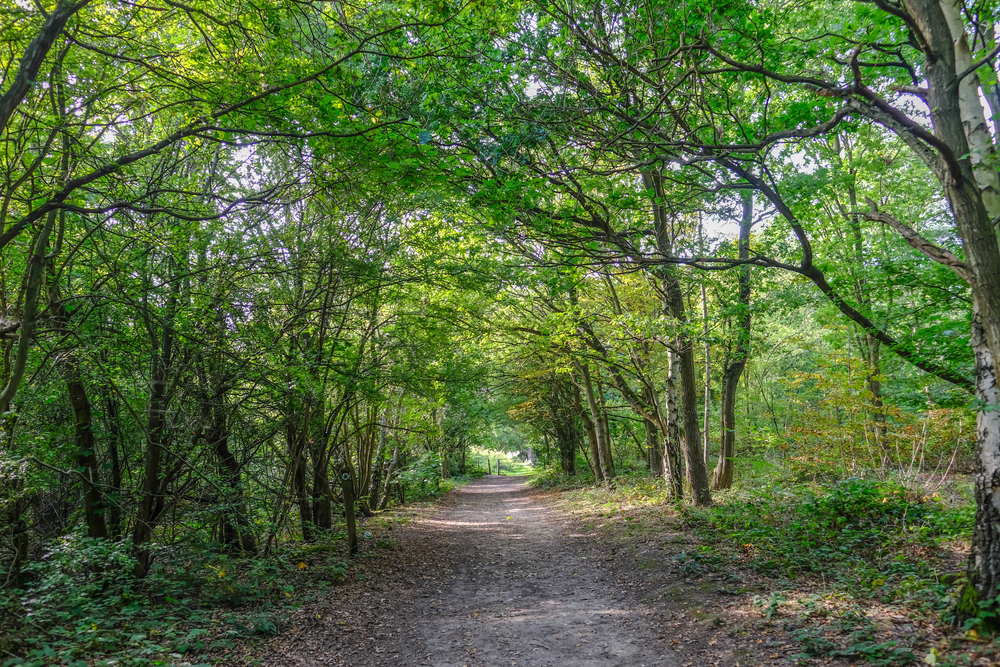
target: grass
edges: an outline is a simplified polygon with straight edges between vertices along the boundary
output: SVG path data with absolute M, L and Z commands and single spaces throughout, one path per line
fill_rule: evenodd
M 961 578 L 940 575 L 963 570 L 974 520 L 970 483 L 962 480 L 933 485 L 879 471 L 853 476 L 842 470 L 806 471 L 787 462 L 745 459 L 737 462 L 738 477 L 733 489 L 715 493 L 713 506 L 701 508 L 666 500 L 663 481 L 644 474 L 621 475 L 609 486 L 594 486 L 591 480 L 568 479 L 548 470 L 538 474 L 535 485 L 561 490 L 562 504 L 579 518 L 585 531 L 610 539 L 634 554 L 633 567 L 665 569 L 699 581 L 704 577 L 719 581 L 719 591 L 738 599 L 762 623 L 774 625 L 798 647 L 791 660 L 805 664 L 817 657 L 842 657 L 856 664 L 907 665 L 929 656 L 932 664 L 965 664 L 994 650 L 986 628 L 993 619 L 988 607 L 956 629 L 953 625 Z M 655 563 L 650 553 L 667 554 Z

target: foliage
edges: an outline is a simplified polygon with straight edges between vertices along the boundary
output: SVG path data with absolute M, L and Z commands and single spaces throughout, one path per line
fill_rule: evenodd
M 794 576 L 807 573 L 850 578 L 867 576 L 871 569 L 882 567 L 906 546 L 934 544 L 936 539 L 970 538 L 973 525 L 972 511 L 967 505 L 955 508 L 946 507 L 938 494 L 920 496 L 898 483 L 850 477 L 817 491 L 773 484 L 758 491 L 745 491 L 706 512 L 690 510 L 689 519 L 745 550 L 753 568 L 760 571 Z M 863 578 L 851 584 L 865 585 Z
M 159 568 L 142 582 L 132 578 L 128 548 L 101 540 L 66 540 L 52 548 L 40 561 L 32 564 L 24 588 L 4 597 L 5 645 L 23 647 L 25 659 L 10 659 L 3 665 L 96 664 L 143 665 L 194 657 L 205 651 L 231 649 L 236 638 L 277 632 L 290 610 L 314 599 L 343 576 L 348 565 L 340 558 L 342 533 L 338 532 L 313 546 L 287 545 L 269 557 L 234 558 L 210 544 L 193 544 L 186 547 L 158 550 Z

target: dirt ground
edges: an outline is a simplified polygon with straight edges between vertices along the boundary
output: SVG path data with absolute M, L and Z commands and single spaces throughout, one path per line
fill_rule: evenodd
M 1000 667 L 990 644 L 964 641 L 960 631 L 943 629 L 926 619 L 875 600 L 850 601 L 818 581 L 802 581 L 799 590 L 785 588 L 780 606 L 769 594 L 777 584 L 744 567 L 748 555 L 737 555 L 731 563 L 714 565 L 700 560 L 704 547 L 676 513 L 663 506 L 644 519 L 618 505 L 578 504 L 568 495 L 531 489 L 524 478 L 490 476 L 456 489 L 432 507 L 404 509 L 364 527 L 373 533 L 346 579 L 329 590 L 329 594 L 296 610 L 274 637 L 245 645 L 222 660 L 223 664 L 282 666 L 308 665 L 486 667 L 606 666 L 651 667 L 771 667 L 795 665 L 915 664 L 932 649 L 962 658 L 957 664 Z M 888 655 L 897 645 L 911 653 L 896 660 Z
M 576 532 L 576 526 L 543 494 L 531 491 L 524 478 L 490 476 L 454 490 L 433 512 L 403 528 L 388 532 L 394 548 L 365 563 L 366 574 L 332 590 L 331 599 L 299 609 L 292 628 L 256 651 L 254 663 L 265 665 L 432 665 L 444 667 L 468 667 L 570 665 L 574 667 L 631 666 L 670 666 L 683 664 L 667 636 L 657 610 L 636 600 L 629 585 L 601 564 L 608 559 L 595 538 Z

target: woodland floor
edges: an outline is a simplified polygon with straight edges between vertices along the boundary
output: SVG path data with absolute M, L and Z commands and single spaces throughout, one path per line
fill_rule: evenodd
M 452 491 L 445 499 L 399 527 L 371 527 L 375 534 L 362 561 L 326 599 L 297 609 L 284 631 L 240 657 L 222 660 L 226 664 L 291 665 L 414 666 L 469 667 L 569 665 L 573 667 L 625 666 L 717 666 L 784 665 L 797 647 L 784 641 L 780 628 L 762 620 L 742 594 L 732 594 L 730 576 L 693 571 L 664 544 L 683 544 L 684 534 L 658 535 L 656 539 L 605 539 L 568 510 L 557 495 L 530 489 L 525 478 L 488 476 Z M 827 658 L 815 660 L 816 664 L 835 664 Z

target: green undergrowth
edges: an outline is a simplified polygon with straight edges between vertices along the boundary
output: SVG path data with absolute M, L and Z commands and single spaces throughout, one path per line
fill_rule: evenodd
M 769 622 L 780 623 L 780 629 L 801 648 L 793 663 L 820 657 L 843 657 L 857 663 L 906 666 L 929 656 L 929 664 L 960 664 L 984 645 L 915 648 L 879 624 L 878 618 L 894 615 L 954 637 L 978 640 L 988 640 L 996 619 L 993 608 L 985 604 L 965 615 L 956 612 L 964 583 L 964 555 L 975 523 L 970 483 L 908 480 L 882 470 L 854 476 L 843 470 L 806 471 L 785 462 L 743 460 L 736 464 L 741 473 L 732 489 L 715 493 L 713 506 L 701 508 L 666 500 L 663 481 L 643 474 L 619 476 L 611 485 L 598 486 L 549 473 L 538 476 L 538 486 L 567 490 L 563 500 L 586 523 L 583 528 L 636 544 L 645 554 L 651 541 L 666 548 L 671 566 L 682 576 L 712 576 L 726 582 L 721 590 L 735 596 L 757 592 L 751 602 Z
M 50 548 L 41 561 L 31 564 L 22 588 L 6 591 L 0 601 L 0 648 L 6 656 L 3 667 L 18 665 L 173 665 L 198 664 L 197 656 L 209 651 L 226 652 L 238 638 L 274 634 L 292 609 L 312 600 L 344 576 L 349 567 L 344 557 L 343 535 L 335 533 L 313 543 L 287 543 L 266 557 L 238 557 L 221 552 L 215 544 L 191 544 L 157 549 L 153 571 L 142 581 L 131 577 L 133 561 L 125 544 L 85 539 L 64 539 Z
M 543 468 L 539 468 L 529 483 L 537 488 L 566 491 L 565 490 L 586 488 L 592 486 L 595 478 L 590 473 L 574 475 L 565 475 L 558 467 L 550 466 Z
M 141 581 L 132 577 L 134 562 L 126 539 L 118 543 L 70 536 L 50 544 L 44 556 L 27 566 L 21 588 L 0 590 L 0 667 L 63 665 L 79 666 L 200 665 L 205 656 L 224 655 L 239 642 L 278 633 L 294 609 L 319 599 L 349 574 L 350 563 L 346 557 L 346 527 L 342 525 L 312 542 L 282 542 L 265 556 L 228 554 L 215 543 L 188 542 L 154 548 L 154 569 Z M 443 481 L 438 478 L 440 459 L 426 458 L 409 465 L 396 480 L 404 484 L 407 501 L 431 501 L 481 475 L 456 475 Z M 393 539 L 369 539 L 372 530 L 378 534 L 409 521 L 411 510 L 407 505 L 369 518 L 359 528 L 364 556 L 397 547 Z
M 420 500 L 432 500 L 445 494 L 456 486 L 467 483 L 483 476 L 484 472 L 470 465 L 467 474 L 454 474 L 445 479 L 441 479 L 441 459 L 438 453 L 428 453 L 417 459 L 401 470 L 394 476 L 394 480 L 404 486 L 405 497 L 407 501 Z

